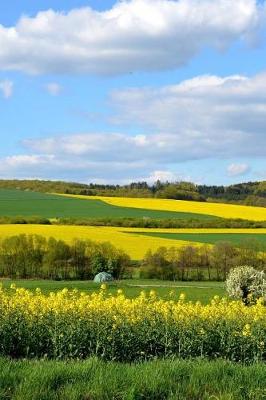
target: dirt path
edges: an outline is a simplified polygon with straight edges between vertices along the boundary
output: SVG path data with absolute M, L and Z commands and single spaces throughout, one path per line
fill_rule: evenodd
M 166 288 L 189 288 L 206 289 L 217 289 L 217 286 L 216 287 L 210 286 L 197 286 L 173 285 L 161 285 L 155 284 L 150 285 L 136 284 L 127 284 L 127 286 L 134 287 L 147 288 L 151 287 Z M 222 285 L 221 287 L 219 286 L 218 288 L 222 288 Z

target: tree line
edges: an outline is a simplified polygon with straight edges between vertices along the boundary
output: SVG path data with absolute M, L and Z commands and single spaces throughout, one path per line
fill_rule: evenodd
M 233 246 L 230 242 L 217 242 L 214 246 L 206 245 L 199 246 L 187 245 L 180 247 L 169 247 L 171 248 L 161 247 L 153 252 L 150 249 L 146 254 L 141 264 L 140 271 L 140 278 L 187 281 L 192 280 L 206 280 L 225 281 L 227 275 L 231 268 L 241 265 L 249 265 L 262 270 L 266 270 L 266 253 L 262 252 L 258 243 L 254 241 L 255 242 L 243 243 L 237 246 Z
M 208 229 L 215 228 L 222 228 L 226 229 L 235 228 L 240 228 L 244 229 L 251 228 L 255 229 L 260 228 L 266 228 L 266 221 L 256 221 L 241 219 L 234 219 L 215 217 L 208 219 L 193 218 L 193 217 L 185 219 L 173 218 L 169 219 L 149 218 L 127 218 L 129 217 L 121 218 L 112 217 L 94 218 L 72 218 L 74 217 L 51 219 L 35 216 L 31 217 L 17 216 L 15 217 L 11 216 L 9 217 L 0 217 L 0 224 L 17 224 L 21 225 L 26 224 L 55 225 L 66 225 L 89 226 L 102 226 L 125 227 L 148 228 L 169 228 L 173 229 L 184 228 L 193 228 L 197 229 L 204 228 Z
M 70 245 L 64 241 L 51 238 L 47 239 L 40 235 L 23 235 L 11 236 L 0 241 L 0 276 L 15 279 L 21 279 L 34 278 L 59 280 L 63 279 L 80 280 L 86 280 L 93 279 L 96 274 L 103 271 L 110 273 L 116 279 L 121 278 L 130 264 L 130 257 L 121 250 L 117 249 L 111 243 L 97 243 L 92 241 L 75 239 Z

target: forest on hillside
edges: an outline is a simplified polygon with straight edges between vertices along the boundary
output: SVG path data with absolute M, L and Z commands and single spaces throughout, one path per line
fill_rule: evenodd
M 227 186 L 219 185 L 220 186 L 212 185 L 199 185 L 189 182 L 164 182 L 158 181 L 151 186 L 146 182 L 133 182 L 127 185 L 96 184 L 92 183 L 88 184 L 72 182 L 35 180 L 0 180 L 0 188 L 27 190 L 41 192 L 48 192 L 72 194 L 91 196 L 98 195 L 102 196 L 129 197 L 136 197 L 161 198 L 183 200 L 216 202 L 242 204 L 255 206 L 266 207 L 266 181 L 241 183 Z

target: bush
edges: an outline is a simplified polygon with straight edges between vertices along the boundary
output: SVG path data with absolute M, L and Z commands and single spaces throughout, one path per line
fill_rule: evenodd
M 266 274 L 262 271 L 258 271 L 250 266 L 240 266 L 231 270 L 227 277 L 226 284 L 226 289 L 229 295 L 230 296 L 235 298 L 240 299 L 246 304 L 253 302 L 259 298 L 264 297 L 266 293 Z

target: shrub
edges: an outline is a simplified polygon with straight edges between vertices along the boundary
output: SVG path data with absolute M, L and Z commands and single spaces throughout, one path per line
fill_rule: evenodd
M 229 295 L 230 296 L 235 298 L 240 299 L 246 304 L 253 302 L 257 299 L 265 296 L 266 292 L 266 274 L 262 271 L 258 271 L 250 266 L 240 266 L 231 270 L 227 277 L 226 284 L 226 289 Z

